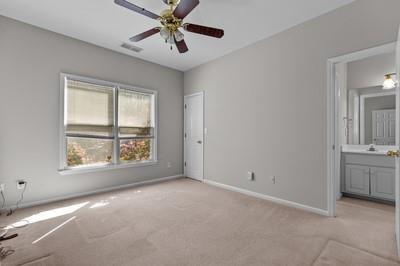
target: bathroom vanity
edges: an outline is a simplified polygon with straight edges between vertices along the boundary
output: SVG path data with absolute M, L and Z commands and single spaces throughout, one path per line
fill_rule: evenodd
M 345 195 L 362 197 L 367 199 L 376 200 L 395 201 L 395 161 L 393 158 L 386 156 L 387 151 L 393 147 L 387 146 L 377 147 L 377 151 L 367 151 L 368 147 L 367 145 L 359 145 L 356 147 L 350 147 L 354 145 L 347 145 L 342 147 L 341 158 L 341 190 Z

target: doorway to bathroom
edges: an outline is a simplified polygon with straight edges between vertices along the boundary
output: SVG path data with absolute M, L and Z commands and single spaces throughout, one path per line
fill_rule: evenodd
M 399 115 L 398 76 L 396 72 L 396 51 L 397 43 L 391 43 L 334 58 L 328 60 L 328 183 L 328 212 L 330 216 L 343 217 L 347 214 L 342 212 L 344 205 L 354 207 L 355 213 L 369 212 L 362 215 L 379 215 L 379 217 L 386 217 L 388 222 L 392 224 L 398 235 L 400 230 L 398 202 L 399 198 L 398 166 L 399 146 Z

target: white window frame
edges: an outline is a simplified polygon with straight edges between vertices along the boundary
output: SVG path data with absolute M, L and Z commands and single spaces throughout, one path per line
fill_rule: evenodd
M 131 167 L 148 166 L 154 165 L 158 163 L 157 159 L 158 135 L 157 137 L 158 127 L 158 91 L 146 89 L 135 86 L 112 82 L 65 73 L 60 73 L 60 114 L 59 119 L 60 123 L 59 134 L 60 152 L 59 159 L 59 174 L 73 174 L 108 170 Z M 114 103 L 114 136 L 113 140 L 114 144 L 113 157 L 113 163 L 99 166 L 89 166 L 73 167 L 75 168 L 68 167 L 66 163 L 67 159 L 66 125 L 65 118 L 65 96 L 66 92 L 65 88 L 67 79 L 104 86 L 113 87 Z M 119 88 L 129 90 L 140 93 L 150 94 L 154 96 L 152 112 L 153 112 L 152 116 L 154 120 L 154 136 L 152 139 L 152 158 L 150 161 L 134 162 L 119 162 L 120 139 L 118 133 L 118 94 Z

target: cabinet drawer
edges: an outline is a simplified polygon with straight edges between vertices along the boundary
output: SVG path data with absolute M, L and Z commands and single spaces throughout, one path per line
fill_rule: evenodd
M 382 155 L 368 155 L 352 154 L 342 153 L 343 156 L 344 154 L 344 160 L 345 164 L 365 165 L 368 166 L 386 167 L 395 168 L 395 162 L 394 158 L 387 157 Z
M 370 193 L 370 168 L 366 166 L 354 165 L 346 165 L 345 168 L 345 191 L 351 193 L 355 193 L 361 195 L 367 195 L 367 197 Z
M 395 169 L 390 168 L 370 167 L 370 178 L 371 196 L 384 199 L 393 200 L 395 199 Z

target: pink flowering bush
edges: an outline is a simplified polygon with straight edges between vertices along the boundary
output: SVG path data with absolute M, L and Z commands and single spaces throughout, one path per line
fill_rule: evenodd
M 150 160 L 151 153 L 150 150 L 150 140 L 124 140 L 126 141 L 121 141 L 120 152 L 120 159 L 124 161 L 141 161 Z

